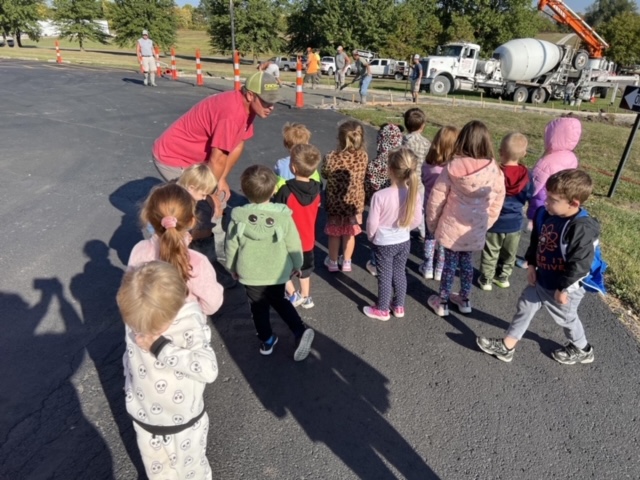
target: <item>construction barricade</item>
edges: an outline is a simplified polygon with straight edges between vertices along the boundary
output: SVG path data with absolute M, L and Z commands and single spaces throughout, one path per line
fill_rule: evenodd
M 241 89 L 240 76 L 240 63 L 239 54 L 237 50 L 235 50 L 233 55 L 234 73 L 234 90 L 238 91 Z
M 298 56 L 296 67 L 296 108 L 302 108 L 304 105 L 303 87 L 302 66 L 301 58 Z
M 197 77 L 196 86 L 200 86 L 204 85 L 201 66 L 200 50 L 196 48 L 196 79 Z
M 56 40 L 55 44 L 56 50 L 56 63 L 62 64 L 62 59 L 60 50 L 59 45 L 59 41 Z
M 175 52 L 175 47 L 171 47 L 171 76 L 172 80 L 177 80 L 178 76 L 177 75 L 176 61 Z
M 159 60 L 160 56 L 160 50 L 158 46 L 155 46 L 155 53 L 156 61 L 157 75 L 158 77 L 162 77 L 163 74 L 161 65 Z

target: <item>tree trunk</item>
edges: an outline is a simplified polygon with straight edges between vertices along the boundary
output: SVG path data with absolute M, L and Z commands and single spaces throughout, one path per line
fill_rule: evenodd
M 22 48 L 23 46 L 21 42 L 21 32 L 20 30 L 16 30 L 15 35 L 15 40 L 19 48 Z
M 86 51 L 84 50 L 83 41 L 83 36 L 82 34 L 78 34 L 78 38 L 80 50 L 82 52 Z

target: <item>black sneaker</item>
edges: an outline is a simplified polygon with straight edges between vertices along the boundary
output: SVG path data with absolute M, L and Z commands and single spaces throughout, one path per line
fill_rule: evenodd
M 296 348 L 294 354 L 294 361 L 301 361 L 307 358 L 311 348 L 315 333 L 311 328 L 306 328 L 300 338 L 296 340 Z
M 593 348 L 590 344 L 583 350 L 579 348 L 572 343 L 568 343 L 564 347 L 553 352 L 552 355 L 553 359 L 562 364 L 571 365 L 578 363 L 585 364 L 592 363 L 594 360 L 594 352 Z
M 273 335 L 266 341 L 261 343 L 260 350 L 260 354 L 265 355 L 270 355 L 273 351 L 274 346 L 278 343 L 278 338 L 275 334 L 271 334 Z
M 493 338 L 477 337 L 476 342 L 479 348 L 484 352 L 490 355 L 494 356 L 500 360 L 508 363 L 512 361 L 514 355 L 515 349 L 507 350 L 502 338 Z

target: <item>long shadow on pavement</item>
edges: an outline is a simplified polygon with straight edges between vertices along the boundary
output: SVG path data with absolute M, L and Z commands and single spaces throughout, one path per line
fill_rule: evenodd
M 251 333 L 252 325 L 244 288 L 225 291 L 225 308 L 213 321 L 231 356 L 261 403 L 279 419 L 291 414 L 312 441 L 323 443 L 360 478 L 395 479 L 396 475 L 385 463 L 390 464 L 407 479 L 434 479 L 438 478 L 425 461 L 382 415 L 389 409 L 388 379 L 370 365 L 321 332 L 316 332 L 312 354 L 302 363 L 292 361 L 293 347 L 290 333 L 282 329 L 283 323 L 276 314 L 272 314 L 274 329 L 280 336 L 280 341 L 270 357 L 261 357 L 258 353 L 258 344 Z

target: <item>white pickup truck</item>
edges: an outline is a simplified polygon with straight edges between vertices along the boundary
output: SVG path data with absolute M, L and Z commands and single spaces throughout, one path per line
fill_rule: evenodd
M 407 77 L 409 68 L 406 61 L 401 61 L 385 58 L 376 58 L 371 60 L 369 64 L 372 76 L 377 77 L 382 77 L 395 78 L 397 81 Z

